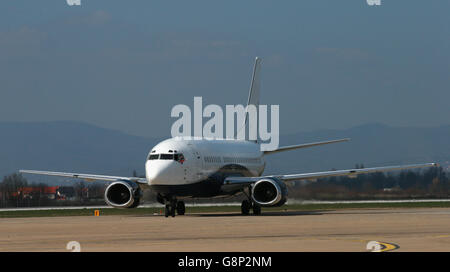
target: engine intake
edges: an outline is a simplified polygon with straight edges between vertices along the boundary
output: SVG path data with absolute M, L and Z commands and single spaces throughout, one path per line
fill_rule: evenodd
M 253 185 L 252 190 L 252 198 L 255 202 L 261 206 L 280 206 L 284 204 L 287 200 L 287 188 L 284 182 L 275 178 L 265 178 L 267 179 L 262 179 L 258 181 Z
M 138 206 L 140 201 L 141 194 L 142 194 L 140 189 L 138 185 L 133 182 L 119 181 L 111 183 L 106 189 L 105 192 L 105 200 L 107 204 L 113 207 L 118 208 L 134 208 Z

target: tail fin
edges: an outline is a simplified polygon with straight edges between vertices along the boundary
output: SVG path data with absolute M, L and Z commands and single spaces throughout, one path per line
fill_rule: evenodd
M 249 94 L 247 105 L 254 105 L 257 110 L 260 102 L 260 100 L 259 102 L 260 94 L 260 77 L 261 63 L 262 59 L 258 57 L 256 57 L 253 71 Z M 247 125 L 249 117 L 246 111 L 245 115 L 245 119 L 244 123 L 240 129 L 241 130 L 246 130 Z M 257 124 L 249 124 L 252 126 L 257 126 Z M 251 129 L 249 126 L 249 130 Z
M 248 101 L 247 105 L 252 105 L 259 106 L 260 88 L 260 78 L 261 62 L 261 58 L 256 57 L 255 62 L 252 78 L 249 94 Z M 246 124 L 247 122 L 247 117 L 246 119 Z

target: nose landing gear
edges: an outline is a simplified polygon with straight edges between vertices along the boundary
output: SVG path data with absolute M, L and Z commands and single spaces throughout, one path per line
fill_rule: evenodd
M 185 203 L 182 201 L 177 201 L 175 197 L 165 198 L 165 217 L 170 217 L 168 216 L 175 217 L 176 212 L 179 215 L 184 215 L 185 213 Z
M 184 215 L 185 213 L 185 203 L 182 201 L 178 201 L 177 204 L 176 208 L 178 216 L 179 215 Z
M 170 204 L 169 203 L 165 205 L 165 217 L 169 217 L 170 216 L 175 217 L 175 211 L 174 207 Z

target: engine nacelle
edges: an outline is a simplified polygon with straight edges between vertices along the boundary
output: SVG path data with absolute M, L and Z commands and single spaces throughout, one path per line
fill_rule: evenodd
M 114 182 L 109 185 L 108 186 L 105 191 L 105 200 L 107 204 L 113 207 L 118 208 L 134 208 L 138 206 L 142 193 L 139 187 L 136 183 L 132 182 L 122 181 L 117 181 L 119 182 Z
M 252 197 L 253 201 L 261 206 L 280 206 L 284 204 L 287 200 L 287 191 L 288 193 L 287 187 L 284 182 L 278 179 L 274 178 L 266 178 L 258 181 L 253 185 L 252 190 Z

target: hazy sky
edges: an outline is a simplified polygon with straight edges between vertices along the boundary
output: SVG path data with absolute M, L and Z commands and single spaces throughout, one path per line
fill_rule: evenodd
M 141 1 L 81 0 L 81 7 L 69 7 L 64 0 L 41 1 L 16 0 L 2 2 L 0 10 L 0 121 L 31 121 L 78 120 L 143 136 L 169 136 L 171 124 L 170 111 L 175 104 L 193 105 L 193 96 L 203 96 L 204 104 L 246 104 L 254 56 L 263 57 L 261 103 L 280 105 L 281 134 L 323 128 L 346 128 L 368 122 L 380 122 L 390 125 L 413 126 L 430 126 L 450 124 L 450 0 L 419 1 L 382 0 L 382 6 L 370 7 L 365 0 L 344 0 L 274 1 L 252 0 L 239 1 L 187 0 Z

